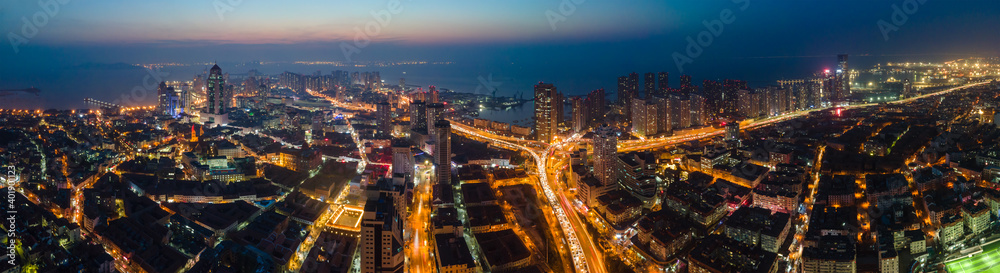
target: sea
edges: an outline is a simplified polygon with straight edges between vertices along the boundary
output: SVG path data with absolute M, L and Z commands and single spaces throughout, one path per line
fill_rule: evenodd
M 553 83 L 559 91 L 569 96 L 582 95 L 603 87 L 610 98 L 614 98 L 618 77 L 633 72 L 639 73 L 641 82 L 644 73 L 663 71 L 670 73 L 670 86 L 677 88 L 680 74 L 673 62 L 653 62 L 637 60 L 600 63 L 582 59 L 578 60 L 489 63 L 463 62 L 388 65 L 384 66 L 341 66 L 330 64 L 307 64 L 291 62 L 267 62 L 218 63 L 220 67 L 233 78 L 238 78 L 253 69 L 263 74 L 275 75 L 288 71 L 304 74 L 330 74 L 333 70 L 359 71 L 378 71 L 386 84 L 397 84 L 402 77 L 408 86 L 433 86 L 458 92 L 488 94 L 529 99 L 533 96 L 533 86 L 540 82 Z M 127 106 L 154 105 L 156 100 L 156 85 L 158 81 L 190 80 L 196 75 L 205 73 L 212 64 L 193 64 L 169 66 L 151 70 L 139 65 L 120 63 L 88 63 L 19 72 L 17 76 L 4 78 L 0 83 L 0 90 L 34 87 L 41 90 L 39 96 L 17 92 L 0 92 L 0 109 L 82 109 L 95 107 L 84 103 L 85 98 L 121 103 Z M 752 88 L 774 84 L 776 80 L 808 77 L 816 72 L 835 67 L 836 55 L 822 57 L 750 58 L 720 60 L 700 59 L 688 66 L 684 74 L 690 74 L 697 86 L 703 80 L 739 79 L 747 81 Z M 506 122 L 522 121 L 531 116 L 532 106 L 530 102 L 518 107 L 500 111 L 485 110 L 480 114 L 483 118 Z M 943 61 L 941 57 L 933 58 L 881 57 L 852 56 L 852 68 L 869 68 L 879 63 L 906 61 Z

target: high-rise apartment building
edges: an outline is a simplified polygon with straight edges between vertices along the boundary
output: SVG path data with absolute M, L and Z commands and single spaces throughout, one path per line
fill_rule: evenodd
M 391 109 L 391 103 L 383 101 L 376 104 L 376 126 L 378 134 L 391 134 L 393 126 L 392 124 Z
M 403 174 L 412 177 L 415 163 L 411 148 L 409 143 L 401 139 L 394 139 L 392 143 L 392 149 L 393 153 L 392 158 L 392 172 L 395 174 Z
M 607 103 L 604 89 L 598 89 L 590 92 L 587 96 L 586 102 L 586 106 L 590 113 L 587 115 L 588 123 L 587 127 L 604 121 L 604 116 L 607 111 Z
M 679 93 L 670 95 L 671 100 L 670 104 L 672 111 L 672 116 L 671 120 L 673 129 L 682 129 L 691 127 L 690 100 L 688 96 L 684 94 Z
M 435 132 L 436 130 L 435 125 L 437 121 L 444 119 L 444 114 L 445 108 L 444 104 L 440 103 L 431 103 L 426 106 L 426 127 L 428 131 L 428 135 L 432 136 L 436 134 Z
M 648 98 L 656 94 L 656 74 L 651 72 L 649 72 L 644 74 L 644 92 L 645 98 Z
M 658 133 L 658 115 L 659 113 L 657 105 L 653 99 L 645 99 L 637 98 L 633 100 L 631 114 L 632 112 L 632 120 L 631 127 L 634 134 L 645 137 L 654 135 Z
M 417 100 L 409 103 L 409 110 L 411 129 L 418 132 L 424 132 L 427 130 L 426 113 L 427 110 L 425 102 L 421 100 Z
M 561 108 L 561 96 L 554 85 L 540 82 L 534 86 L 534 109 L 535 131 L 537 140 L 547 143 L 551 143 L 557 133 L 558 124 L 560 120 L 559 117 L 563 114 L 559 112 Z
M 380 179 L 375 185 L 369 186 L 366 190 L 368 199 L 365 205 L 361 221 L 361 240 L 360 244 L 361 250 L 361 272 L 370 273 L 386 273 L 390 272 L 397 273 L 405 272 L 404 264 L 403 237 L 404 224 L 406 220 L 404 215 L 405 211 L 400 205 L 402 200 L 401 193 L 393 187 L 389 179 Z
M 450 122 L 446 120 L 439 120 L 434 124 L 435 130 L 435 141 L 436 143 L 434 147 L 435 150 L 433 155 L 435 166 L 435 171 L 437 179 L 437 183 L 447 184 L 451 184 L 451 131 Z
M 669 74 L 666 72 L 659 72 L 657 75 L 658 84 L 657 89 L 658 90 L 657 95 L 661 97 L 665 97 L 667 95 L 669 87 Z
M 594 173 L 596 178 L 604 185 L 611 185 L 617 183 L 617 146 L 618 132 L 612 127 L 604 123 L 603 125 L 594 129 L 594 135 L 592 140 L 594 159 Z
M 573 131 L 578 133 L 582 131 L 586 127 L 589 122 L 589 116 L 590 112 L 587 104 L 586 98 L 581 96 L 580 96 L 570 98 L 571 104 L 572 118 L 571 120 Z

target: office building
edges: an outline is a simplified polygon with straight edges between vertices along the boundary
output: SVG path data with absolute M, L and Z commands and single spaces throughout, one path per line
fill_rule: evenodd
M 206 82 L 206 104 L 204 114 L 209 119 L 202 122 L 213 122 L 217 124 L 224 124 L 228 123 L 228 109 L 231 105 L 232 97 L 231 89 L 226 87 L 221 69 L 218 65 L 214 65 L 210 70 L 209 76 Z
M 551 143 L 556 135 L 558 127 L 561 105 L 560 96 L 554 85 L 540 82 L 533 87 L 535 92 L 534 99 L 534 115 L 536 139 L 545 143 Z
M 157 106 L 157 113 L 163 115 L 176 116 L 178 113 L 178 108 L 181 108 L 182 100 L 175 88 L 171 86 L 167 86 L 165 82 L 161 82 L 158 87 L 157 92 L 158 103 Z

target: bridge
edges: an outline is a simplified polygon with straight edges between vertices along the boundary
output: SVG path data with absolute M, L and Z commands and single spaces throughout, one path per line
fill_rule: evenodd
M 85 98 L 84 101 L 86 103 L 96 105 L 100 107 L 110 108 L 115 109 L 120 109 L 125 107 L 122 106 L 117 104 L 101 101 L 91 98 Z

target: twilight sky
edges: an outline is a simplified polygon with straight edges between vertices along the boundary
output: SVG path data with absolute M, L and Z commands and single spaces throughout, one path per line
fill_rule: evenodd
M 627 61 L 672 61 L 671 53 L 685 50 L 688 36 L 695 38 L 705 27 L 702 22 L 719 19 L 721 11 L 729 9 L 734 17 L 696 60 L 788 56 L 818 56 L 847 52 L 853 55 L 946 54 L 995 54 L 1000 35 L 993 27 L 1000 26 L 1000 2 L 991 0 L 909 0 L 916 8 L 885 40 L 877 22 L 881 19 L 893 25 L 893 4 L 903 9 L 907 0 L 794 1 L 774 0 L 734 0 L 712 1 L 665 0 L 583 1 L 552 29 L 545 12 L 560 14 L 559 7 L 577 0 L 517 0 L 495 1 L 401 0 L 399 12 L 372 37 L 373 43 L 352 56 L 354 60 L 428 59 L 453 61 L 465 58 L 490 58 L 500 55 L 516 55 L 526 58 L 603 58 Z M 342 1 L 320 0 L 288 1 L 214 0 L 83 1 L 73 0 L 42 0 L 51 2 L 66 1 L 33 37 L 25 36 L 23 18 L 30 20 L 45 9 L 35 1 L 4 0 L 0 9 L 0 29 L 7 41 L 0 48 L 0 59 L 14 54 L 12 60 L 38 60 L 57 57 L 60 63 L 181 61 L 310 60 L 345 60 L 339 45 L 344 41 L 350 42 L 367 23 L 377 22 L 371 13 L 386 10 L 388 1 Z M 11 36 L 16 34 L 26 38 L 15 54 Z

